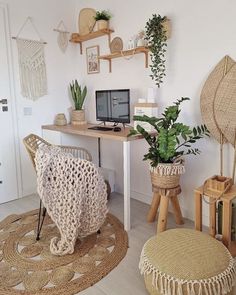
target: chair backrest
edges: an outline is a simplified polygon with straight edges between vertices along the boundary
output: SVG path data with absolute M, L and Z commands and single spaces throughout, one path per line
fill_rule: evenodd
M 42 138 L 34 134 L 29 135 L 23 139 L 23 142 L 29 155 L 35 169 L 35 155 L 38 148 L 44 146 L 51 146 L 53 145 L 46 141 Z M 62 146 L 58 145 L 64 152 L 71 153 L 74 157 L 87 160 L 92 162 L 92 157 L 90 153 L 85 149 L 80 147 L 68 146 Z

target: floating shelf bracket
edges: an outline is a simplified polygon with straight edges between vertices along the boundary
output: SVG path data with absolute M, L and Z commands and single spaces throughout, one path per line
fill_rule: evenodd
M 83 42 L 97 38 L 103 36 L 107 35 L 108 37 L 108 44 L 110 48 L 111 37 L 111 33 L 115 32 L 113 31 L 115 30 L 107 29 L 103 29 L 101 30 L 96 31 L 85 35 L 80 35 L 77 33 L 72 33 L 71 37 L 70 42 L 80 44 L 80 54 L 83 54 L 83 48 L 82 46 Z
M 105 60 L 109 62 L 109 71 L 111 74 L 112 70 L 112 59 L 116 58 L 127 57 L 125 56 L 130 56 L 143 53 L 145 58 L 145 66 L 147 69 L 149 64 L 148 61 L 148 55 L 149 49 L 146 47 L 137 47 L 137 48 L 129 50 L 121 51 L 117 52 L 107 55 L 99 56 L 100 61 L 101 60 Z

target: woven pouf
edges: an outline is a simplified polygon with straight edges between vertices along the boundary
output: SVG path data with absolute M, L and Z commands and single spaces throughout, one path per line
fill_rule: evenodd
M 146 287 L 150 295 L 221 295 L 225 294 L 229 295 L 233 295 L 233 287 L 236 282 L 236 263 L 227 249 L 223 244 L 209 236 L 201 232 L 189 229 L 172 229 L 164 232 L 148 240 L 145 244 L 142 251 L 139 267 L 141 272 L 144 276 Z

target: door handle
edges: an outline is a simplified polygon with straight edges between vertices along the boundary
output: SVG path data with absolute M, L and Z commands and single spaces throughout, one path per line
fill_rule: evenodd
M 0 104 L 7 104 L 8 103 L 7 99 L 1 99 L 0 102 Z

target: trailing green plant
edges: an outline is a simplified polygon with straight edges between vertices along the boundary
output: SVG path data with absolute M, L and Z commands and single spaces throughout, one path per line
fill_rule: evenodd
M 86 95 L 87 95 L 87 87 L 85 86 L 82 91 L 82 89 L 80 85 L 79 85 L 77 80 L 73 81 L 70 84 L 70 89 L 73 101 L 74 101 L 75 109 L 76 110 L 82 110 L 82 109 Z
M 145 34 L 145 38 L 148 42 L 148 46 L 151 52 L 151 59 L 152 63 L 150 66 L 152 72 L 151 77 L 155 82 L 158 87 L 160 87 L 160 84 L 163 83 L 163 79 L 166 74 L 165 73 L 166 68 L 165 65 L 165 55 L 167 44 L 167 37 L 166 32 L 163 27 L 163 22 L 167 21 L 167 17 L 166 16 L 162 17 L 159 15 L 153 14 L 152 18 L 147 21 L 145 28 L 146 32 Z
M 101 20 L 106 20 L 106 21 L 110 20 L 112 16 L 108 11 L 104 10 L 100 11 L 96 11 L 96 13 L 95 17 L 94 17 L 96 21 Z
M 148 133 L 144 128 L 137 124 L 137 130 L 132 129 L 129 135 L 135 135 L 141 133 L 149 145 L 150 146 L 147 154 L 144 155 L 144 160 L 150 160 L 151 167 L 156 167 L 160 163 L 172 163 L 178 158 L 182 156 L 191 154 L 196 155 L 200 153 L 200 150 L 197 148 L 191 148 L 191 145 L 195 143 L 198 140 L 204 137 L 204 135 L 209 136 L 209 132 L 204 124 L 202 125 L 191 128 L 183 123 L 177 122 L 177 120 L 181 111 L 180 107 L 181 103 L 190 99 L 186 97 L 182 97 L 182 98 L 178 100 L 172 105 L 166 108 L 161 118 L 151 117 L 145 115 L 143 116 L 134 116 L 134 120 L 142 122 L 146 122 L 153 126 L 157 133 Z

